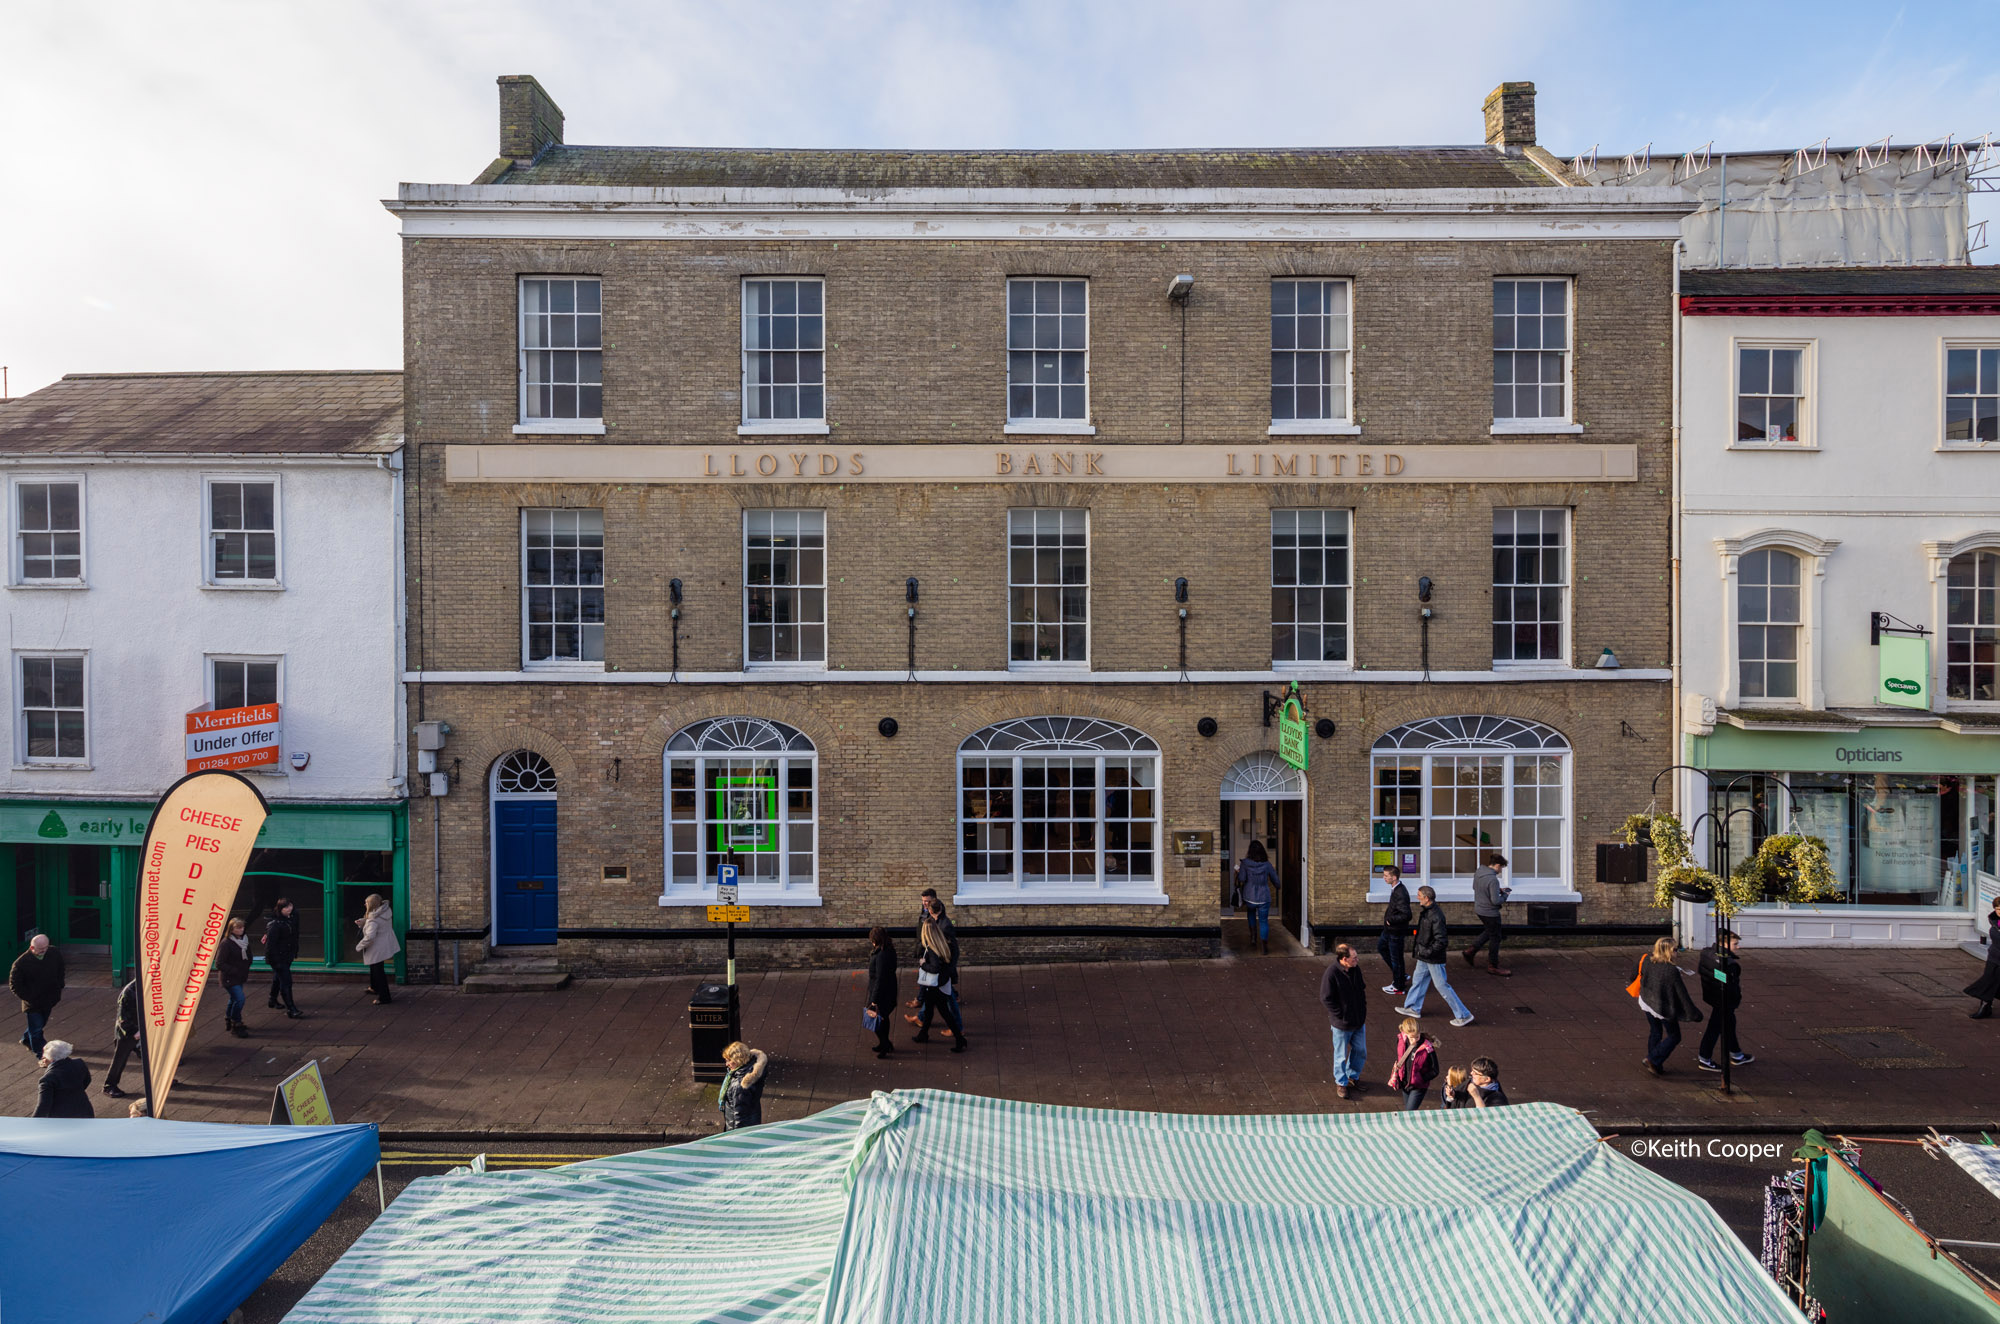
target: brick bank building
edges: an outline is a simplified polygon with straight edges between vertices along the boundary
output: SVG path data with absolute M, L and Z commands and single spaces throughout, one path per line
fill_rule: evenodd
M 1675 190 L 1588 186 L 1534 143 L 1532 84 L 1505 84 L 1486 101 L 1486 144 L 1440 148 L 1049 152 L 776 151 L 569 146 L 560 109 L 531 77 L 501 78 L 501 157 L 472 185 L 404 185 L 395 201 L 405 252 L 410 702 L 418 800 L 411 819 L 412 964 L 428 963 L 433 930 L 470 961 L 490 946 L 541 949 L 582 970 L 706 969 L 720 952 L 705 915 L 720 863 L 734 854 L 754 917 L 746 952 L 763 964 L 854 962 L 867 926 L 909 924 L 917 888 L 938 887 L 980 960 L 1215 953 L 1231 860 L 1260 839 L 1282 874 L 1281 921 L 1302 939 L 1376 916 L 1387 862 L 1462 902 L 1483 848 L 1512 856 L 1516 897 L 1549 922 L 1664 923 L 1646 888 L 1599 882 L 1594 855 L 1671 759 L 1668 614 L 1671 269 L 1683 200 Z M 1267 701 L 1296 683 L 1314 730 L 1303 775 L 1279 760 Z

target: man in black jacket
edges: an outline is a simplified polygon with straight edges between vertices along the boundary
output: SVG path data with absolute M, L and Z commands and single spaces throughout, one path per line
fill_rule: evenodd
M 1377 951 L 1390 970 L 1391 983 L 1382 990 L 1400 997 L 1408 992 L 1409 980 L 1404 960 L 1404 944 L 1411 927 L 1413 915 L 1409 894 L 1397 865 L 1386 865 L 1382 870 L 1383 881 L 1390 891 L 1383 918 L 1383 928 L 1378 940 Z
M 127 1093 L 120 1088 L 122 1073 L 136 1047 L 140 1016 L 138 980 L 135 976 L 124 987 L 119 996 L 114 1026 L 116 1041 L 111 1065 L 101 1088 L 106 1097 L 125 1098 Z
M 269 1006 L 275 1010 L 282 1005 L 289 1018 L 297 1019 L 306 1016 L 297 1007 L 293 997 L 291 967 L 299 952 L 299 942 L 296 922 L 293 918 L 295 907 L 288 899 L 278 898 L 261 940 L 265 958 L 273 973 L 273 980 L 269 997 Z
M 1741 969 L 1738 954 L 1739 936 L 1730 930 L 1718 930 L 1715 942 L 1700 952 L 1697 964 L 1698 981 L 1703 999 L 1712 1010 L 1699 1047 L 1697 1062 L 1699 1069 L 1718 1073 L 1722 1068 L 1713 1056 L 1718 1043 L 1724 1040 L 1724 1008 L 1726 1004 L 1728 1024 L 1724 1051 L 1729 1052 L 1732 1066 L 1746 1065 L 1754 1061 L 1754 1056 L 1741 1052 L 1737 1037 L 1738 1013 L 1742 998 Z
M 1417 896 L 1420 909 L 1414 943 L 1416 971 L 1409 994 L 1400 1009 L 1403 1015 L 1420 1019 L 1424 1002 L 1431 985 L 1435 984 L 1456 1015 L 1451 1025 L 1462 1028 L 1474 1022 L 1473 1014 L 1450 985 L 1445 963 L 1449 953 L 1449 932 L 1441 909 L 1436 903 L 1434 889 L 1427 885 L 1418 887 Z
M 1327 966 L 1322 979 L 1320 998 L 1329 1015 L 1332 1028 L 1333 1072 L 1338 1097 L 1345 1099 L 1362 1089 L 1358 1076 L 1365 1065 L 1367 1052 L 1365 1039 L 1366 993 L 1365 977 L 1361 971 L 1359 953 L 1346 943 L 1336 945 L 1334 962 Z
M 26 1028 L 19 1041 L 39 1059 L 47 1041 L 44 1033 L 47 1021 L 63 994 L 65 983 L 65 967 L 61 953 L 53 950 L 46 934 L 36 934 L 30 941 L 28 950 L 18 956 L 11 966 L 8 984 L 10 990 L 20 1001 L 26 1020 Z

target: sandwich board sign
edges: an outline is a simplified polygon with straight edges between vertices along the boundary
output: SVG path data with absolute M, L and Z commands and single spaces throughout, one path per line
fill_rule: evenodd
M 270 1120 L 271 1124 L 308 1125 L 333 1125 L 334 1119 L 318 1063 L 315 1059 L 276 1085 Z

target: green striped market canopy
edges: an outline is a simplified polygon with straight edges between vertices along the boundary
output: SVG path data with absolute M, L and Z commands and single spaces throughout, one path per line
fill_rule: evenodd
M 1203 1116 L 1056 1107 L 925 1090 L 903 1091 L 693 1143 L 542 1171 L 455 1174 L 415 1181 L 290 1314 L 289 1324 L 683 1321 L 822 1321 L 826 1324 L 998 1321 L 1366 1321 L 1457 1318 L 1549 1322 L 1661 1319 L 1722 1324 L 1797 1324 L 1798 1314 L 1705 1202 L 1618 1154 L 1574 1111 L 1543 1102 L 1477 1111 L 1332 1115 Z

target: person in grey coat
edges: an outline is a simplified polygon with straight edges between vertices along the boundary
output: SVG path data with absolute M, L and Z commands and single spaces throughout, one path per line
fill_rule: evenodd
M 1268 860 L 1268 855 L 1262 842 L 1253 840 L 1248 845 L 1245 857 L 1238 865 L 1235 878 L 1240 891 L 1241 900 L 1247 911 L 1252 936 L 1258 940 L 1263 954 L 1269 955 L 1269 914 L 1280 884 L 1279 876 Z
M 1477 953 L 1483 948 L 1487 949 L 1487 970 L 1490 975 L 1508 977 L 1512 972 L 1499 965 L 1502 930 L 1502 910 L 1510 890 L 1502 883 L 1500 873 L 1508 867 L 1507 859 L 1498 851 L 1488 853 L 1485 864 L 1475 872 L 1473 879 L 1474 912 L 1483 927 L 1479 937 L 1462 953 L 1468 965 L 1473 964 Z

